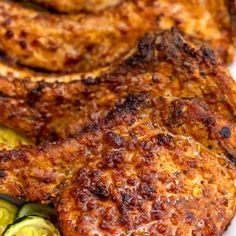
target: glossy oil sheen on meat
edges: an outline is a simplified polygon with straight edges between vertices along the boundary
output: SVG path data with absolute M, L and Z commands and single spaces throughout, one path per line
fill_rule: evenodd
M 107 113 L 110 108 L 124 97 L 131 93 L 144 93 L 148 92 L 155 96 L 195 97 L 205 103 L 206 108 L 216 112 L 220 114 L 231 121 L 235 121 L 235 84 L 228 72 L 226 68 L 218 64 L 214 54 L 211 50 L 204 46 L 198 47 L 184 39 L 178 31 L 174 30 L 160 33 L 151 33 L 145 36 L 140 42 L 136 51 L 124 62 L 117 67 L 99 77 L 91 77 L 68 83 L 57 82 L 53 83 L 39 82 L 34 82 L 30 79 L 18 79 L 14 77 L 1 77 L 0 89 L 2 96 L 0 99 L 1 122 L 17 129 L 40 141 L 53 140 L 75 134 L 80 131 L 85 124 L 92 121 L 96 122 Z
M 26 198 L 31 201 L 52 202 L 58 210 L 60 226 L 64 236 L 122 235 L 179 235 L 183 236 L 198 235 L 212 236 L 221 235 L 235 214 L 236 200 L 235 191 L 236 157 L 235 153 L 236 131 L 236 126 L 215 113 L 206 110 L 204 106 L 194 99 L 183 99 L 163 97 L 159 98 L 153 98 L 148 95 L 129 95 L 124 102 L 115 108 L 105 118 L 100 120 L 99 125 L 92 124 L 87 127 L 78 135 L 72 138 L 52 144 L 42 145 L 38 147 L 26 147 L 0 152 L 1 175 L 0 180 L 0 193 Z
M 233 43 L 232 31 L 228 8 L 224 0 L 187 1 L 181 0 L 176 1 L 170 0 L 136 0 L 134 1 L 123 1 L 115 7 L 106 9 L 98 13 L 92 14 L 83 13 L 66 15 L 46 12 L 25 7 L 21 2 L 17 3 L 2 1 L 0 3 L 0 43 L 1 49 L 6 56 L 12 59 L 19 64 L 31 68 L 52 72 L 86 72 L 116 63 L 129 54 L 135 46 L 138 39 L 151 30 L 169 29 L 174 26 L 178 27 L 184 33 L 193 41 L 206 44 L 214 49 L 218 57 L 218 59 L 225 63 L 232 61 L 234 48 Z

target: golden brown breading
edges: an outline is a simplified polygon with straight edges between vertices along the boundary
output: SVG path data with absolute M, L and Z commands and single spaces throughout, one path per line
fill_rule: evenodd
M 236 126 L 207 110 L 195 100 L 187 99 L 165 98 L 155 99 L 141 94 L 141 96 L 129 96 L 124 103 L 119 106 L 97 125 L 91 125 L 84 129 L 81 134 L 76 137 L 57 143 L 34 148 L 26 147 L 9 151 L 0 152 L 1 175 L 0 182 L 0 192 L 14 196 L 26 196 L 28 200 L 49 201 L 53 202 L 58 209 L 60 225 L 64 236 L 94 235 L 98 233 L 102 235 L 122 235 L 131 233 L 143 235 L 207 235 L 221 235 L 234 215 L 236 210 L 235 181 L 236 175 L 235 156 L 227 156 L 232 144 L 235 148 L 236 136 Z M 227 153 L 225 147 L 229 148 Z
M 115 63 L 125 57 L 135 45 L 138 39 L 146 32 L 152 29 L 166 29 L 175 26 L 177 27 L 195 41 L 203 42 L 214 48 L 217 55 L 220 60 L 226 63 L 232 60 L 233 50 L 233 42 L 229 16 L 224 0 L 213 1 L 213 0 L 198 1 L 194 0 L 189 1 L 181 0 L 176 1 L 170 0 L 137 0 L 133 1 L 125 1 L 113 9 L 105 10 L 96 14 L 61 15 L 45 13 L 38 10 L 25 8 L 23 5 L 4 1 L 0 1 L 0 43 L 2 51 L 9 57 L 21 64 L 33 68 L 38 68 L 49 71 L 75 71 L 80 72 L 89 71 Z
M 203 46 L 199 48 L 185 40 L 176 30 L 160 32 L 146 35 L 139 43 L 137 51 L 129 58 L 115 69 L 99 78 L 88 78 L 80 81 L 76 81 L 68 83 L 57 83 L 33 82 L 29 79 L 21 80 L 22 79 L 0 77 L 0 90 L 1 94 L 0 101 L 1 122 L 17 129 L 35 138 L 41 138 L 41 140 L 54 140 L 60 137 L 66 137 L 77 132 L 87 123 L 91 121 L 97 122 L 99 118 L 105 115 L 111 107 L 121 99 L 129 94 L 144 92 L 148 92 L 155 96 L 197 97 L 203 100 L 211 110 L 220 114 L 224 117 L 235 122 L 236 98 L 236 94 L 235 83 L 224 66 L 218 65 L 211 50 Z
M 78 12 L 82 10 L 88 11 L 91 12 L 96 12 L 104 9 L 110 7 L 114 6 L 120 2 L 122 1 L 120 0 L 73 0 L 30 0 L 33 2 L 40 3 L 44 5 L 45 6 L 50 7 L 55 10 L 61 12 L 70 12 L 68 13 L 74 12 Z
M 126 54 L 135 44 L 137 38 L 145 32 L 150 26 L 150 21 L 143 22 L 143 14 L 146 14 L 143 8 L 131 2 L 123 3 L 123 5 L 115 9 L 92 15 L 88 14 L 72 15 L 66 16 L 46 13 L 24 7 L 20 4 L 10 2 L 0 1 L 0 44 L 3 51 L 7 56 L 13 58 L 21 64 L 35 68 L 39 68 L 50 71 L 90 71 L 99 67 L 105 66 L 119 59 Z

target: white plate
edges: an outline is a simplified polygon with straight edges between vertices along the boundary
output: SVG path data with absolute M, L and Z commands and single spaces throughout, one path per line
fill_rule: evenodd
M 236 236 L 236 216 L 235 218 L 232 222 L 229 228 L 225 233 L 224 236 Z M 234 63 L 229 67 L 231 68 L 229 68 L 235 80 L 236 80 L 236 52 L 235 54 L 235 58 Z
M 235 80 L 236 80 L 236 51 L 235 54 L 235 58 L 234 62 L 229 68 Z

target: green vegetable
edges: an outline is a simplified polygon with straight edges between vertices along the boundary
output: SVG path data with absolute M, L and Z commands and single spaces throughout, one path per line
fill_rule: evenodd
M 4 236 L 60 236 L 59 232 L 51 222 L 41 217 L 37 216 L 29 216 L 21 218 L 14 223 L 8 226 L 3 235 Z
M 1 236 L 3 232 L 9 224 L 13 223 L 17 211 L 17 207 L 13 204 L 3 199 L 0 199 L 0 234 Z
M 33 144 L 32 142 L 21 134 L 18 133 L 12 129 L 9 128 L 2 125 L 0 125 L 0 149 L 6 148 L 9 149 L 13 148 L 17 146 L 19 146 L 23 144 Z
M 17 219 L 21 218 L 22 217 L 33 215 L 37 216 L 41 216 L 42 217 L 50 220 L 54 222 L 55 220 L 56 222 L 56 213 L 55 209 L 49 206 L 45 206 L 37 203 L 25 203 L 19 210 L 17 214 Z

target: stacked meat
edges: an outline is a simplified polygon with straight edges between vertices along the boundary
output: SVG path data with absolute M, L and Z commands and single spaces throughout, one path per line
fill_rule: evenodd
M 232 60 L 234 47 L 234 5 L 231 1 L 163 0 L 105 1 L 83 1 L 79 0 L 59 1 L 35 0 L 32 5 L 24 2 L 0 1 L 0 44 L 2 52 L 0 71 L 0 122 L 21 132 L 32 138 L 37 145 L 19 147 L 8 151 L 0 150 L 0 193 L 46 204 L 53 203 L 58 212 L 60 229 L 64 236 L 105 235 L 207 235 L 222 235 L 236 213 L 236 112 L 236 86 L 225 65 Z

